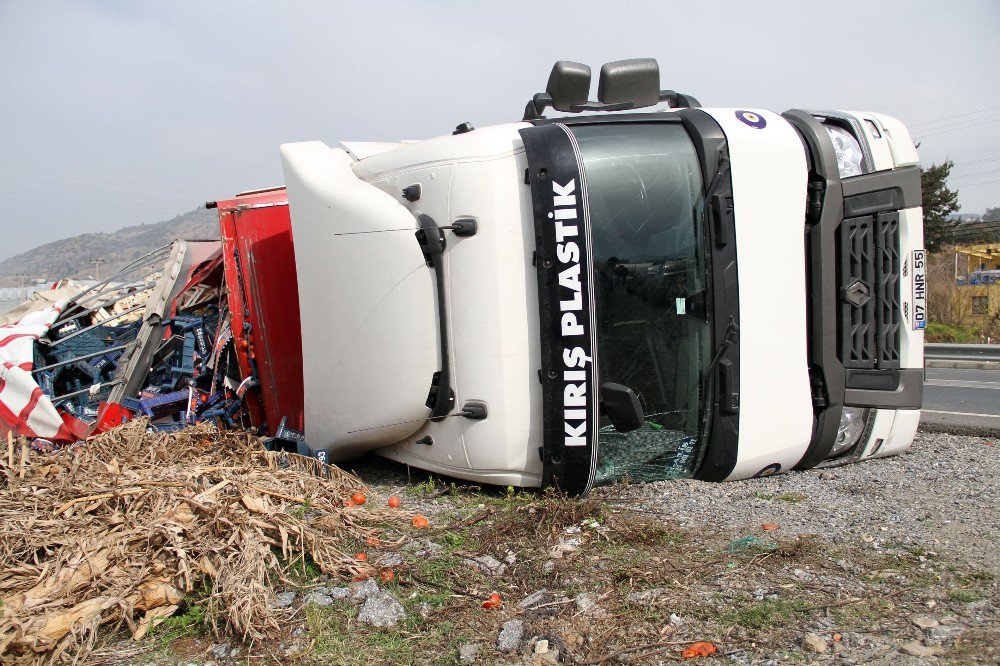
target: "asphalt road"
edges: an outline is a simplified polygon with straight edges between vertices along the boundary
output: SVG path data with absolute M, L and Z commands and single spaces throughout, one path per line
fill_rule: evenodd
M 938 426 L 956 426 L 960 428 L 982 429 L 986 428 L 1000 430 L 1000 370 L 927 368 L 921 418 L 922 423 Z

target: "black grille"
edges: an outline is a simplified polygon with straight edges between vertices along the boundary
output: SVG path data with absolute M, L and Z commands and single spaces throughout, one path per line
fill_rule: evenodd
M 899 283 L 900 267 L 899 234 L 899 220 L 898 213 L 880 213 L 876 218 L 875 267 L 876 286 L 875 290 L 876 310 L 876 358 L 877 366 L 882 369 L 898 369 L 900 365 L 900 287 Z
M 882 213 L 875 216 L 863 216 L 844 220 L 838 229 L 838 266 L 839 302 L 838 315 L 839 357 L 846 369 L 899 369 L 900 305 L 899 282 L 900 259 L 899 248 L 899 221 L 897 213 Z
M 847 368 L 874 368 L 875 308 L 874 299 L 869 299 L 857 306 L 845 300 L 843 291 L 860 279 L 870 291 L 875 279 L 874 262 L 874 248 L 873 217 L 845 219 L 838 230 L 839 238 L 839 258 L 840 310 L 839 319 L 840 343 L 839 347 L 841 361 Z

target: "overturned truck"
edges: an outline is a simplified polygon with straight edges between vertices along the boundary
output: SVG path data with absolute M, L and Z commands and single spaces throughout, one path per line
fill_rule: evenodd
M 371 452 L 423 469 L 481 482 L 533 487 L 553 485 L 575 494 L 615 479 L 737 479 L 895 454 L 911 446 L 921 409 L 925 278 L 918 156 L 903 123 L 886 115 L 859 112 L 704 108 L 690 95 L 661 90 L 655 60 L 609 62 L 601 68 L 597 101 L 590 101 L 591 68 L 567 61 L 555 64 L 546 91 L 531 98 L 521 122 L 482 128 L 463 123 L 448 136 L 408 143 L 295 143 L 281 146 L 297 271 L 303 357 L 304 441 L 315 455 L 332 462 Z

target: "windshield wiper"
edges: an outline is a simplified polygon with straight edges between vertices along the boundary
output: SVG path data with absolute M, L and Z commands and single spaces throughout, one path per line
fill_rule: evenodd
M 712 407 L 715 401 L 717 369 L 726 351 L 732 343 L 737 341 L 737 337 L 739 333 L 739 327 L 734 318 L 730 317 L 726 332 L 715 353 L 707 369 L 705 377 L 706 389 L 703 396 L 702 411 L 703 415 L 701 432 L 705 434 L 712 415 Z M 724 396 L 724 400 L 729 404 L 725 405 L 729 411 L 738 411 L 738 397 Z M 727 378 L 724 382 L 727 389 L 731 384 L 728 368 L 726 372 Z
M 706 199 L 705 218 L 711 218 L 714 224 L 713 234 L 715 247 L 723 247 L 728 243 L 726 224 L 732 209 L 731 199 L 726 195 L 716 193 L 730 171 L 730 159 L 722 148 L 718 153 L 718 160 L 716 172 L 706 191 Z M 705 390 L 702 403 L 702 433 L 707 433 L 708 425 L 712 417 L 712 407 L 715 402 L 717 369 L 726 351 L 732 343 L 736 341 L 739 331 L 739 326 L 731 315 L 723 337 L 718 345 L 705 374 Z M 738 398 L 731 395 L 725 398 L 725 406 L 730 411 L 738 411 Z M 725 383 L 727 390 L 731 383 L 729 365 L 727 363 Z M 707 320 L 707 306 L 705 314 Z
M 730 195 L 716 193 L 730 170 L 730 160 L 723 150 L 719 150 L 717 170 L 706 192 L 706 217 L 710 219 L 713 225 L 713 232 L 714 244 L 718 249 L 728 244 L 728 222 L 732 212 L 732 199 Z

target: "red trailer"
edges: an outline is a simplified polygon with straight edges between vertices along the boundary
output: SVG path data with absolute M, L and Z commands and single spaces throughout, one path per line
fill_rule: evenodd
M 242 193 L 231 199 L 217 201 L 222 239 L 222 251 L 235 351 L 242 376 L 246 378 L 244 399 L 253 425 L 274 436 L 283 420 L 286 427 L 299 432 L 304 430 L 303 407 L 302 350 L 297 276 L 287 196 L 284 187 Z

